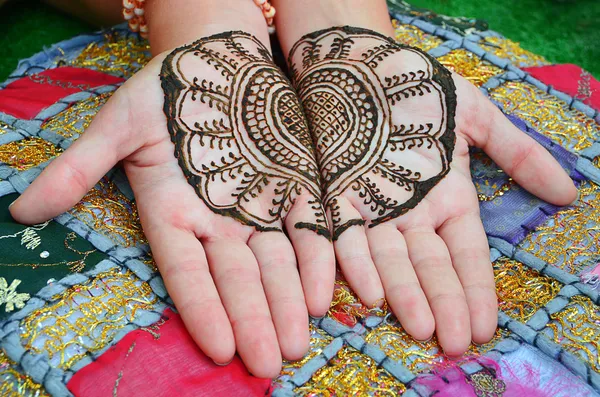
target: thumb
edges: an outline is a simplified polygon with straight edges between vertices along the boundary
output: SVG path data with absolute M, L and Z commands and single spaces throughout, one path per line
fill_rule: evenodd
M 139 146 L 139 142 L 130 142 L 132 124 L 129 117 L 131 106 L 127 94 L 122 90 L 126 87 L 121 87 L 100 110 L 89 127 L 79 139 L 59 157 L 48 165 L 42 173 L 10 207 L 11 214 L 16 221 L 26 224 L 34 224 L 43 222 L 56 216 L 70 209 L 119 161 L 133 152 Z
M 577 190 L 572 180 L 562 167 L 547 150 L 532 138 L 518 128 L 490 101 L 476 88 L 469 83 L 462 79 L 455 79 L 460 98 L 465 98 L 462 102 L 458 101 L 457 114 L 457 124 L 464 126 L 465 132 L 471 145 L 481 148 L 508 174 L 520 185 L 536 196 L 550 203 L 563 206 L 571 204 L 577 198 Z

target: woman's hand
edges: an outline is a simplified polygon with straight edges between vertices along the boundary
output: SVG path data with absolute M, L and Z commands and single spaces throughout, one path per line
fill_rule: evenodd
M 43 172 L 11 207 L 13 218 L 24 223 L 37 223 L 69 210 L 118 160 L 122 162 L 134 192 L 143 228 L 169 292 L 189 331 L 202 350 L 217 363 L 228 363 L 237 350 L 249 370 L 257 377 L 275 377 L 280 372 L 282 356 L 290 360 L 302 358 L 308 348 L 308 312 L 317 317 L 326 314 L 332 294 L 335 270 L 333 248 L 327 237 L 328 229 L 321 204 L 317 165 L 311 148 L 310 135 L 297 98 L 289 82 L 273 63 L 268 48 L 262 43 L 267 39 L 266 26 L 259 9 L 250 1 L 230 2 L 239 8 L 246 21 L 255 13 L 262 30 L 255 35 L 241 32 L 219 34 L 156 56 L 147 66 L 122 86 L 99 112 L 85 134 Z M 162 36 L 155 41 L 163 46 L 175 44 L 173 37 Z M 209 29 L 218 29 L 213 18 Z
M 385 297 L 405 329 L 417 339 L 426 340 L 435 332 L 447 355 L 463 354 L 471 341 L 483 343 L 492 339 L 497 323 L 497 306 L 494 280 L 486 237 L 479 215 L 478 201 L 469 170 L 469 146 L 479 146 L 522 186 L 545 200 L 558 205 L 567 205 L 576 199 L 576 190 L 571 180 L 547 151 L 511 124 L 493 104 L 463 78 L 452 74 L 431 57 L 418 50 L 400 46 L 393 40 L 373 31 L 350 27 L 335 27 L 308 34 L 290 49 L 289 66 L 313 134 L 324 185 L 324 204 L 332 225 L 336 257 L 348 282 L 366 304 L 373 305 Z

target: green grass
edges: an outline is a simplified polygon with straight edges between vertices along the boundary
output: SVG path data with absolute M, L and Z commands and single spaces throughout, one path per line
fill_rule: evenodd
M 492 29 L 515 41 L 520 42 L 523 47 L 546 58 L 553 63 L 576 63 L 600 79 L 600 1 L 596 0 L 408 0 L 414 5 L 431 9 L 438 13 L 453 16 L 467 16 L 486 20 Z
M 10 2 L 6 5 L 0 8 L 0 81 L 4 80 L 16 67 L 19 60 L 30 56 L 55 43 L 83 33 L 94 31 L 94 27 L 86 23 L 70 17 L 38 1 L 19 1 L 14 3 Z
M 542 55 L 551 61 L 557 63 L 576 63 L 600 78 L 600 1 L 595 0 L 410 0 L 415 5 L 431 9 L 439 13 L 454 16 L 468 16 L 487 20 L 491 28 L 520 43 L 525 48 Z M 54 43 L 82 33 L 93 31 L 94 27 L 69 17 L 37 1 L 22 1 L 15 3 L 10 3 L 0 9 L 0 81 L 4 80 L 15 68 L 19 59 L 28 57 Z

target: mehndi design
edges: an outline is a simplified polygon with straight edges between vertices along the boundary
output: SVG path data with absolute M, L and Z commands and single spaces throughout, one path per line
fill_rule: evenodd
M 291 50 L 289 61 L 293 80 L 303 104 L 316 147 L 317 157 L 324 186 L 324 204 L 331 212 L 335 238 L 350 226 L 367 222 L 370 227 L 400 216 L 416 206 L 423 198 L 449 171 L 455 139 L 454 122 L 456 103 L 455 88 L 450 73 L 431 57 L 417 49 L 402 46 L 391 39 L 372 31 L 349 27 L 337 27 L 310 34 L 301 39 Z M 343 193 L 365 204 L 361 211 L 364 219 L 346 219 L 338 207 L 338 199 Z
M 306 195 L 315 217 L 296 224 L 297 228 L 306 228 L 329 237 L 329 230 L 320 199 L 319 174 L 310 133 L 298 98 L 289 81 L 275 65 L 267 49 L 255 37 L 243 32 L 227 32 L 201 39 L 190 45 L 176 49 L 164 60 L 161 77 L 165 98 L 164 111 L 168 120 L 168 126 L 180 165 L 188 181 L 211 210 L 217 213 L 232 217 L 259 230 L 282 230 L 282 223 L 298 196 Z

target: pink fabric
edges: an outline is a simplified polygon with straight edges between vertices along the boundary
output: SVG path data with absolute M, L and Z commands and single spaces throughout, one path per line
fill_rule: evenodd
M 123 82 L 124 79 L 89 69 L 70 67 L 60 67 L 19 79 L 7 85 L 4 89 L 0 90 L 0 111 L 21 119 L 32 119 L 42 110 L 52 105 L 62 98 L 75 93 L 106 85 L 113 85 Z
M 561 65 L 552 65 L 548 66 L 524 68 L 524 70 L 543 83 L 580 100 L 595 109 L 600 111 L 600 82 L 590 75 L 584 74 L 584 70 L 577 65 L 569 64 L 563 64 Z
M 70 380 L 67 387 L 77 397 L 103 397 L 115 395 L 119 397 L 138 396 L 170 397 L 175 396 L 213 396 L 217 397 L 246 396 L 265 396 L 270 394 L 271 380 L 256 378 L 250 375 L 237 355 L 231 364 L 221 367 L 216 365 L 200 351 L 187 331 L 179 315 L 167 309 L 164 314 L 166 321 L 155 330 L 149 330 L 160 336 L 156 338 L 150 331 L 138 330 L 131 332 L 92 363 L 78 371 Z

